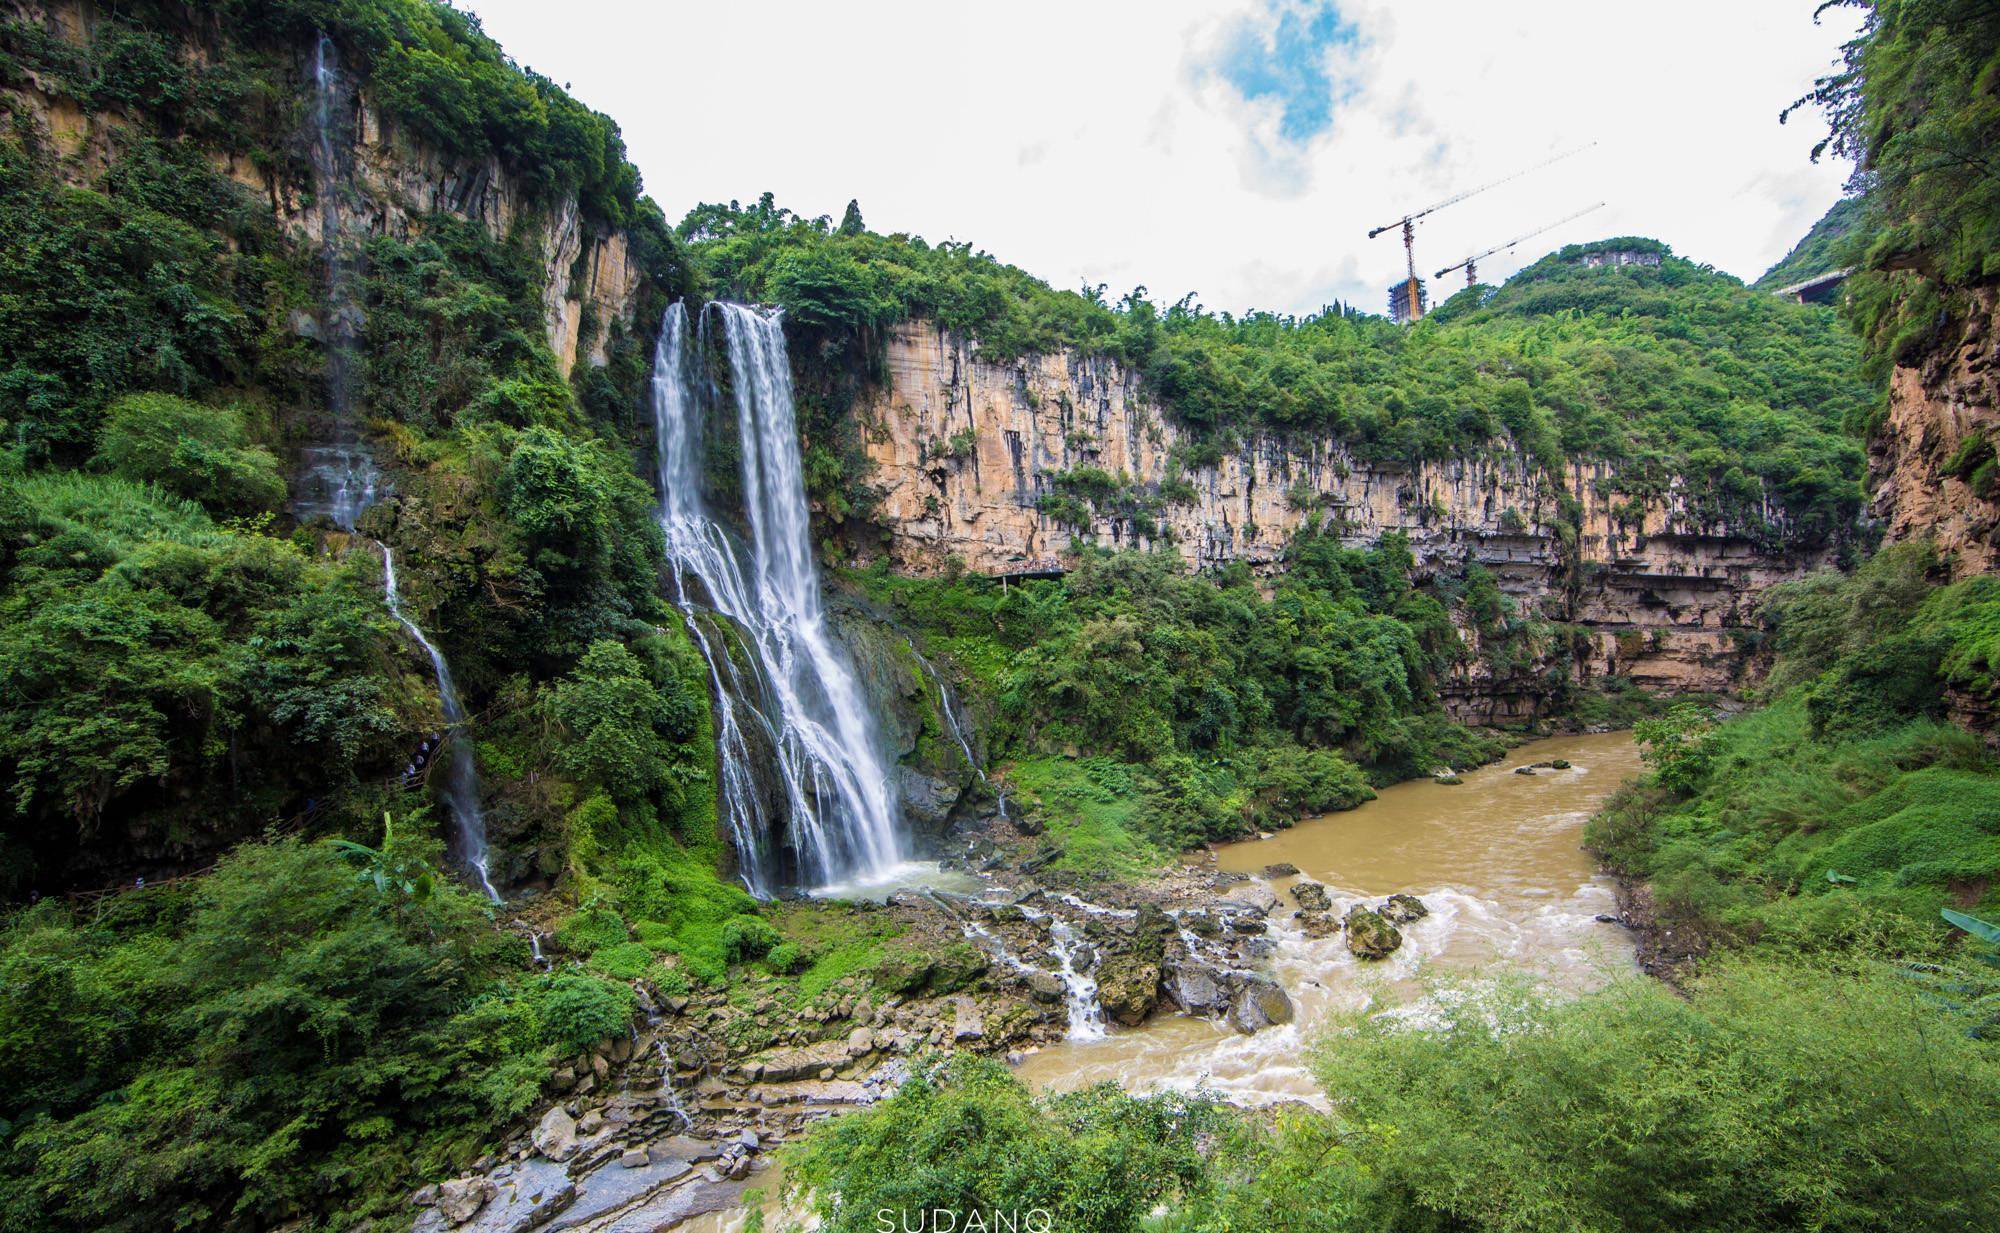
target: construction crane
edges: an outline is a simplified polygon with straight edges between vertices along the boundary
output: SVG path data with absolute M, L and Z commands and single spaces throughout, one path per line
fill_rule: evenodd
M 1434 277 L 1441 278 L 1452 271 L 1462 267 L 1466 272 L 1468 287 L 1475 285 L 1477 281 L 1476 261 L 1514 247 L 1527 240 L 1603 207 L 1605 203 L 1599 202 L 1516 237 L 1506 242 L 1471 256 L 1458 263 L 1436 271 Z
M 1592 148 L 1596 143 L 1592 142 L 1557 155 L 1473 189 L 1464 191 L 1393 222 L 1370 230 L 1367 235 L 1371 240 L 1386 232 L 1400 228 L 1406 252 L 1407 281 L 1392 289 L 1392 315 L 1399 321 L 1413 321 L 1421 317 L 1423 310 L 1421 285 L 1417 275 L 1414 257 L 1414 226 L 1417 221 L 1447 207 Z

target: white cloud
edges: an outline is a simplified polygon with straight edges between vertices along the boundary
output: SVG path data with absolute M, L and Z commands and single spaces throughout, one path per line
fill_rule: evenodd
M 857 196 L 871 227 L 974 242 L 1062 287 L 1108 282 L 1116 294 L 1142 282 L 1161 300 L 1192 290 L 1210 307 L 1309 311 L 1338 296 L 1377 310 L 1403 259 L 1393 234 L 1369 241 L 1368 228 L 1586 141 L 1595 149 L 1442 212 L 1419 225 L 1418 260 L 1422 274 L 1600 199 L 1608 207 L 1480 266 L 1492 280 L 1559 244 L 1614 234 L 1656 235 L 1690 258 L 1754 279 L 1837 198 L 1846 167 L 1810 164 L 1816 116 L 1779 127 L 1776 113 L 1808 87 L 1852 29 L 1838 12 L 1815 27 L 1811 0 L 1690 0 L 1675 7 L 1561 0 L 1337 0 L 1359 41 L 1333 44 L 1283 81 L 1293 90 L 1323 61 L 1334 100 L 1323 131 L 1287 115 L 1283 89 L 1246 97 L 1216 65 L 1242 29 L 1273 30 L 1282 11 L 1309 16 L 1320 0 L 1163 0 L 970 6 L 907 2 L 660 5 L 629 0 L 460 0 L 512 54 L 618 119 L 650 191 L 672 218 L 702 200 L 751 199 L 767 188 L 795 211 L 834 214 Z

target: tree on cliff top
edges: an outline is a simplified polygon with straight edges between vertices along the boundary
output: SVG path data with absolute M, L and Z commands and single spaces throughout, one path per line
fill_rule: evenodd
M 1876 362 L 1911 363 L 1936 349 L 1950 320 L 1964 313 L 1966 291 L 2000 281 L 2000 9 L 1987 0 L 1830 0 L 1826 8 L 1852 5 L 1866 12 L 1861 32 L 1844 47 L 1839 67 L 1798 103 L 1819 106 L 1828 117 L 1831 132 L 1815 151 L 1853 158 L 1857 167 L 1853 188 L 1866 190 L 1879 221 L 1857 254 L 1864 274 L 1849 282 L 1851 309 Z

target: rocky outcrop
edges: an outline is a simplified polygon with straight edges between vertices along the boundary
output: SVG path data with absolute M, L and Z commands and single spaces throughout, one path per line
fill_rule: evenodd
M 1308 523 L 1335 527 L 1357 545 L 1395 530 L 1407 534 L 1422 569 L 1485 565 L 1522 609 L 1577 624 L 1588 631 L 1583 670 L 1619 674 L 1656 689 L 1721 689 L 1734 683 L 1742 663 L 1731 633 L 1746 626 L 1762 591 L 1824 562 L 1824 552 L 1772 546 L 1784 534 L 1781 514 L 1756 530 L 1705 520 L 1677 490 L 1635 497 L 1620 490 L 1609 464 L 1574 461 L 1559 485 L 1501 439 L 1480 456 L 1408 468 L 1357 459 L 1340 443 L 1253 438 L 1212 464 L 1182 467 L 1191 443 L 1142 388 L 1136 374 L 1105 358 L 1064 352 L 997 364 L 981 357 L 976 344 L 921 321 L 894 328 L 886 345 L 886 378 L 861 401 L 888 552 L 905 571 L 938 572 L 958 566 L 993 576 L 1057 573 L 1066 566 L 1072 536 L 1108 547 L 1171 545 L 1193 568 L 1242 561 L 1263 572 L 1277 570 L 1289 536 Z M 1447 704 L 1468 720 L 1531 718 L 1544 685 L 1527 672 L 1505 680 L 1479 661 L 1445 686 Z M 1060 492 L 1061 477 L 1082 467 L 1121 477 L 1141 510 L 1042 500 Z M 1582 503 L 1582 521 L 1572 561 L 1557 514 L 1563 489 Z M 1060 522 L 1083 511 L 1084 525 Z
M 1869 444 L 1873 513 L 1885 523 L 1887 538 L 1893 541 L 1929 539 L 1935 542 L 1956 576 L 2000 570 L 2000 463 L 1980 471 L 2000 441 L 2000 293 L 1989 290 L 1973 296 L 1973 309 L 1948 340 L 1918 367 L 1897 367 L 1891 377 L 1887 419 Z

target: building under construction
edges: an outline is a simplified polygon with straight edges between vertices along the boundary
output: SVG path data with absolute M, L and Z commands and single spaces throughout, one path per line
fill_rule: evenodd
M 1398 324 L 1406 324 L 1419 318 L 1429 310 L 1426 285 L 1421 278 L 1409 277 L 1391 284 L 1388 289 L 1388 305 L 1391 319 Z

